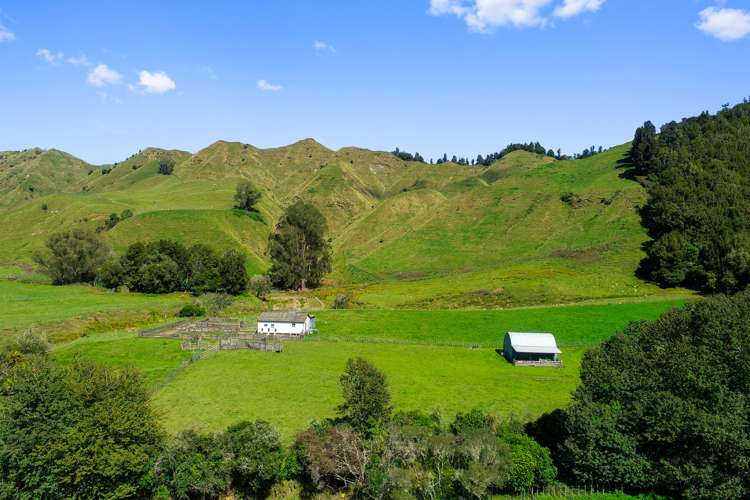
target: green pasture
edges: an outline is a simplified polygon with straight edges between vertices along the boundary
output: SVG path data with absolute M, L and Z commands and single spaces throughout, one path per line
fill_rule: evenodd
M 189 356 L 181 351 L 178 340 L 140 338 L 129 332 L 90 336 L 57 349 L 54 354 L 67 363 L 76 355 L 117 367 L 129 366 L 143 370 L 147 381 L 158 388 L 152 399 L 170 433 L 193 427 L 205 430 L 219 430 L 240 420 L 262 418 L 274 423 L 288 440 L 312 420 L 332 416 L 340 397 L 338 381 L 348 358 L 362 355 L 387 374 L 396 409 L 438 410 L 446 416 L 475 407 L 508 418 L 529 419 L 566 404 L 578 381 L 578 368 L 584 352 L 634 320 L 649 319 L 684 303 L 678 300 L 650 302 L 557 307 L 542 307 L 497 311 L 475 311 L 329 310 L 317 312 L 320 333 L 301 341 L 286 342 L 282 354 L 248 351 L 219 352 L 179 370 L 180 363 Z M 551 331 L 556 334 L 563 353 L 563 369 L 514 367 L 507 363 L 496 350 L 507 330 Z

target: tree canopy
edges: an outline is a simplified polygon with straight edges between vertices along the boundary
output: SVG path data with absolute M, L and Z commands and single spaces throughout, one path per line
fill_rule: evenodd
M 704 113 L 697 117 L 664 125 L 659 133 L 655 154 L 648 123 L 637 135 L 632 156 L 638 173 L 648 175 L 646 182 L 649 199 L 642 211 L 642 220 L 652 239 L 645 246 L 647 257 L 641 264 L 642 274 L 664 286 L 684 286 L 707 292 L 733 293 L 743 289 L 750 283 L 750 150 L 750 101 L 731 108 L 727 108 L 714 115 Z
M 286 289 L 316 288 L 320 285 L 323 278 L 331 269 L 331 248 L 325 237 L 327 226 L 325 217 L 315 206 L 309 203 L 298 201 L 287 208 L 277 225 L 274 233 L 270 235 L 268 249 L 272 264 L 269 275 L 274 285 Z
M 237 184 L 234 199 L 235 203 L 234 207 L 241 210 L 250 211 L 255 211 L 255 206 L 262 196 L 260 191 L 247 181 L 242 181 Z
M 750 291 L 729 298 L 723 297 L 705 300 L 665 314 L 656 321 L 634 323 L 599 347 L 586 353 L 581 368 L 581 383 L 564 420 L 567 436 L 560 452 L 560 460 L 568 477 L 577 483 L 607 488 L 621 488 L 633 492 L 654 492 L 677 498 L 749 498 L 750 487 Z
M 74 229 L 70 231 L 52 234 L 46 241 L 46 250 L 34 253 L 34 259 L 52 279 L 53 284 L 59 285 L 75 283 L 94 282 L 98 267 L 108 258 L 109 250 L 100 237 L 93 232 L 81 229 Z

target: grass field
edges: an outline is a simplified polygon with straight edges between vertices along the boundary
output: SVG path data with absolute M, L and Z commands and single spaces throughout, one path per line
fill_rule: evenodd
M 117 367 L 131 366 L 145 370 L 147 382 L 155 384 L 169 377 L 154 394 L 153 401 L 170 433 L 190 427 L 217 431 L 239 420 L 262 418 L 274 423 L 288 440 L 312 420 L 331 416 L 340 399 L 338 380 L 348 358 L 359 355 L 370 360 L 387 374 L 396 409 L 436 409 L 449 416 L 459 411 L 477 407 L 504 417 L 527 419 L 566 404 L 578 381 L 578 368 L 584 352 L 633 320 L 652 319 L 667 310 L 684 304 L 680 300 L 643 303 L 534 308 L 499 311 L 322 311 L 318 313 L 320 333 L 303 341 L 285 343 L 284 353 L 276 354 L 251 351 L 220 352 L 175 372 L 186 356 L 180 350 L 178 341 L 140 338 L 126 332 L 87 337 L 60 348 L 54 354 L 65 362 L 78 355 Z M 496 351 L 506 330 L 538 330 L 555 332 L 563 352 L 564 368 L 558 369 L 512 367 Z
M 0 333 L 6 331 L 33 328 L 44 330 L 55 340 L 55 336 L 60 334 L 76 336 L 98 324 L 105 328 L 121 323 L 128 324 L 148 319 L 174 315 L 180 305 L 189 301 L 188 297 L 181 295 L 151 296 L 132 293 L 110 293 L 104 290 L 85 285 L 57 286 L 0 279 Z

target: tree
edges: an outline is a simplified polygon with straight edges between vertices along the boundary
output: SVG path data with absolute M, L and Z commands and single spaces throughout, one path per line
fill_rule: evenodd
M 586 353 L 581 368 L 581 384 L 575 392 L 565 420 L 567 436 L 560 453 L 560 464 L 573 482 L 608 488 L 621 488 L 635 492 L 653 492 L 670 497 L 689 498 L 747 498 L 750 494 L 750 363 L 750 291 L 733 296 L 707 299 L 667 313 L 655 321 L 634 323 L 598 347 Z
M 271 290 L 272 283 L 270 278 L 266 275 L 256 275 L 251 278 L 250 283 L 250 289 L 256 297 L 264 301 L 265 301 L 267 297 Z
M 631 161 L 635 168 L 637 175 L 646 175 L 650 172 L 651 165 L 656 155 L 658 145 L 656 128 L 651 121 L 646 121 L 644 125 L 636 130 L 630 153 Z
M 249 211 L 256 211 L 255 206 L 261 197 L 261 192 L 254 187 L 249 181 L 242 181 L 237 184 L 234 197 L 235 203 L 234 207 L 241 210 Z
M 159 174 L 164 175 L 170 175 L 173 173 L 174 169 L 174 162 L 170 160 L 160 160 L 159 165 Z
M 272 264 L 269 274 L 274 285 L 287 289 L 304 289 L 308 287 L 314 288 L 319 286 L 324 275 L 331 271 L 331 257 L 330 244 L 324 239 L 327 228 L 325 217 L 314 205 L 299 201 L 287 208 L 277 225 L 274 233 L 270 236 L 268 249 Z
M 361 432 L 368 432 L 388 419 L 391 413 L 390 394 L 384 374 L 363 358 L 348 359 L 346 368 L 340 379 L 344 401 L 337 409 L 338 413 L 356 429 Z
M 225 452 L 228 457 L 232 480 L 232 485 L 234 489 L 253 498 L 266 498 L 270 490 L 274 484 L 286 478 L 290 470 L 294 470 L 294 465 L 283 448 L 278 432 L 269 424 L 263 421 L 245 422 L 229 427 L 222 437 Z
M 242 293 L 247 289 L 248 279 L 247 271 L 245 267 L 246 256 L 237 250 L 231 249 L 225 252 L 221 257 L 218 264 L 218 269 L 221 280 L 221 289 L 225 292 L 232 295 L 238 295 Z
M 161 294 L 173 292 L 179 290 L 179 266 L 168 256 L 159 252 L 155 252 L 147 257 L 141 266 L 137 269 L 137 273 L 131 277 L 130 288 L 137 291 L 147 293 Z
M 103 241 L 94 233 L 80 229 L 75 229 L 70 231 L 52 234 L 46 241 L 47 251 L 35 252 L 34 259 L 52 279 L 53 284 L 58 285 L 77 283 L 86 283 L 95 281 L 97 269 L 107 259 L 109 251 Z
M 164 435 L 150 406 L 148 392 L 139 375 L 128 369 L 113 371 L 89 363 L 77 361 L 70 368 L 61 368 L 45 357 L 37 357 L 30 360 L 16 376 L 14 393 L 4 399 L 0 422 L 0 495 L 4 498 L 125 498 L 150 496 L 149 473 L 152 459 L 162 445 Z
M 354 491 L 364 486 L 367 476 L 367 467 L 370 454 L 358 434 L 348 426 L 339 425 L 329 426 L 324 425 L 310 428 L 298 437 L 295 446 L 301 458 L 305 476 L 308 482 L 316 489 L 321 491 L 325 489 L 335 490 Z
M 228 492 L 231 482 L 231 467 L 225 458 L 221 437 L 213 435 L 202 435 L 192 430 L 187 430 L 179 434 L 171 445 L 165 449 L 156 461 L 154 467 L 154 474 L 161 496 L 178 499 L 205 498 L 218 498 Z

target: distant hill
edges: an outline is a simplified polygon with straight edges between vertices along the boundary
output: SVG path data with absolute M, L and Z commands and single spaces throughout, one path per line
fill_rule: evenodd
M 189 243 L 200 241 L 219 248 L 240 247 L 248 256 L 251 273 L 267 269 L 266 241 L 284 207 L 296 199 L 312 200 L 327 217 L 334 251 L 334 270 L 322 295 L 345 287 L 362 304 L 395 307 L 482 307 L 574 301 L 593 298 L 638 296 L 658 292 L 632 275 L 643 255 L 639 247 L 646 238 L 635 209 L 646 200 L 641 185 L 622 178 L 616 164 L 628 153 L 625 145 L 583 160 L 560 161 L 519 150 L 486 167 L 406 162 L 389 153 L 350 148 L 333 151 L 309 138 L 283 148 L 261 149 L 243 143 L 219 141 L 194 154 L 149 148 L 117 164 L 96 167 L 55 150 L 0 154 L 0 213 L 6 230 L 0 233 L 0 262 L 28 262 L 50 233 L 72 227 L 98 228 L 109 214 L 131 209 L 135 215 L 102 234 L 118 252 L 134 241 L 173 238 Z M 249 215 L 232 209 L 234 188 L 240 179 L 250 179 L 263 193 L 258 214 Z M 175 164 L 172 176 L 158 173 L 161 160 Z

